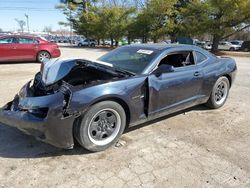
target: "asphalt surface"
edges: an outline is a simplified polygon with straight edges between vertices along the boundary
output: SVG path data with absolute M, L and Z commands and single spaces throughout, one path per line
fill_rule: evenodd
M 93 153 L 88 152 L 78 146 L 73 150 L 61 150 L 40 142 L 11 127 L 0 125 L 0 188 L 7 187 L 114 187 L 234 187 L 250 187 L 250 118 L 249 114 L 250 108 L 250 58 L 237 57 L 238 72 L 236 81 L 232 88 L 227 102 L 223 108 L 216 110 L 210 110 L 201 105 L 139 126 L 130 130 L 122 136 L 118 144 L 103 152 Z M 10 63 L 0 65 L 0 107 L 12 99 L 24 83 L 30 80 L 39 69 L 39 63 Z M 93 49 L 62 48 L 62 57 L 82 57 L 95 58 L 107 52 L 105 50 Z

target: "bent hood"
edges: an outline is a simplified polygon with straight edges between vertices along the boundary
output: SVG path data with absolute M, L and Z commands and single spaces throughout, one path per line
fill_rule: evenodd
M 95 64 L 96 66 L 100 65 L 107 67 L 113 67 L 112 64 L 96 60 L 88 59 L 54 59 L 56 60 L 51 60 L 43 64 L 43 67 L 41 71 L 43 84 L 44 83 L 47 86 L 57 82 L 58 81 L 64 78 L 74 67 L 79 65 L 80 64 Z

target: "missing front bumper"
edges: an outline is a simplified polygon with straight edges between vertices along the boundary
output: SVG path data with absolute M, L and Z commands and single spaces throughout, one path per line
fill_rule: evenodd
M 51 95 L 36 97 L 28 97 L 26 91 L 28 91 L 27 87 L 22 88 L 22 99 L 18 94 L 14 100 L 10 102 L 1 109 L 0 110 L 0 123 L 13 127 L 17 128 L 25 133 L 33 136 L 38 139 L 57 147 L 62 148 L 69 149 L 73 148 L 74 144 L 73 133 L 73 124 L 76 116 L 71 116 L 65 119 L 63 115 L 63 105 L 64 95 L 59 92 L 55 94 Z M 37 112 L 37 109 L 47 109 L 47 111 L 42 111 L 46 114 L 40 114 L 40 112 L 36 114 L 33 112 Z

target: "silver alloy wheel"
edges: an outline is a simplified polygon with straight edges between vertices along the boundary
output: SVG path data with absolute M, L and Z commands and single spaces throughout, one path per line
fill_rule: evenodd
M 96 145 L 101 146 L 107 145 L 115 139 L 119 133 L 121 126 L 121 118 L 118 112 L 113 109 L 109 108 L 105 109 L 103 109 L 96 113 L 91 120 L 88 126 L 88 136 L 91 142 Z
M 46 62 L 49 58 L 50 60 L 50 54 L 49 53 L 44 51 L 45 52 L 40 52 L 38 56 L 39 63 L 40 62 Z
M 223 80 L 217 84 L 216 89 L 214 93 L 215 104 L 216 103 L 218 105 L 220 105 L 224 103 L 227 97 L 228 93 L 228 85 L 226 81 Z

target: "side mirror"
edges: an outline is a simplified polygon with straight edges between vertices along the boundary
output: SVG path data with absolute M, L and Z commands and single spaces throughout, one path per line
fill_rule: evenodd
M 170 65 L 164 64 L 161 65 L 152 73 L 155 74 L 158 78 L 161 74 L 166 73 L 174 72 L 174 67 Z

